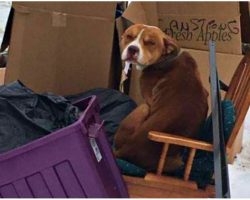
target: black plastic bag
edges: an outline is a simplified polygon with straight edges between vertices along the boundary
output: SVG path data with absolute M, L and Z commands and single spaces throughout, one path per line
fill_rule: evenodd
M 111 145 L 113 145 L 113 141 L 114 135 L 121 121 L 132 111 L 137 107 L 137 104 L 128 96 L 116 90 L 112 89 L 96 88 L 98 89 L 93 89 L 85 92 L 81 94 L 69 96 L 65 97 L 68 99 L 72 102 L 82 99 L 89 96 L 93 95 L 97 96 L 100 106 L 100 115 L 102 120 L 104 120 L 104 124 L 108 139 Z
M 23 85 L 21 82 L 18 81 L 13 83 L 6 85 L 0 87 L 0 153 L 10 150 L 36 139 L 46 135 L 58 129 L 62 128 L 71 124 L 77 120 L 79 112 L 77 107 L 73 106 L 70 102 L 63 97 L 50 94 L 37 94 L 32 91 Z

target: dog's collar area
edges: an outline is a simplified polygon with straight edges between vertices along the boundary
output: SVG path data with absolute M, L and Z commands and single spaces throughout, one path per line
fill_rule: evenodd
M 180 56 L 182 52 L 182 50 L 180 50 L 176 53 L 178 54 L 170 54 L 167 56 L 161 59 L 158 62 L 151 65 L 148 65 L 147 68 L 150 67 L 150 68 L 159 69 L 159 70 L 161 69 L 165 69 L 170 66 L 168 65 L 170 64 Z

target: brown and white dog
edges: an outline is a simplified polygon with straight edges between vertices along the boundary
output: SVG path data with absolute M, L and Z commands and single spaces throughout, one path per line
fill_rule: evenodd
M 208 93 L 203 87 L 199 75 L 195 61 L 188 52 L 181 52 L 179 47 L 176 41 L 156 27 L 141 24 L 137 24 L 128 28 L 122 36 L 121 45 L 123 49 L 122 56 L 122 60 L 135 64 L 137 69 L 142 70 L 142 74 L 140 80 L 141 93 L 146 102 L 139 106 L 123 120 L 119 127 L 115 136 L 115 145 L 116 149 L 115 154 L 118 157 L 129 161 L 142 167 L 148 171 L 155 171 L 159 160 L 162 148 L 162 144 L 153 142 L 148 139 L 148 131 L 159 131 L 183 136 L 191 138 L 196 138 L 198 130 L 202 122 L 206 118 L 208 109 L 207 100 Z M 175 170 L 183 164 L 180 155 L 180 147 L 170 147 L 166 164 L 164 168 L 164 172 Z

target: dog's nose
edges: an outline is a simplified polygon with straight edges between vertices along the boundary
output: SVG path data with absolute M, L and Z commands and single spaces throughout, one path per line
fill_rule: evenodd
M 128 47 L 128 53 L 132 55 L 133 55 L 139 52 L 139 48 L 136 46 L 132 45 Z

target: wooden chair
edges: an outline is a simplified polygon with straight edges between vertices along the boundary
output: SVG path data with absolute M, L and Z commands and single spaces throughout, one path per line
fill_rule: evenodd
M 154 131 L 150 131 L 148 136 L 150 140 L 164 144 L 158 165 L 158 168 L 156 174 L 148 173 L 144 178 L 130 177 L 126 176 L 124 177 L 131 197 L 151 197 L 158 198 L 162 197 L 175 198 L 192 198 L 215 197 L 215 193 L 214 186 L 210 185 L 209 184 L 205 190 L 198 189 L 196 183 L 189 180 L 189 177 L 194 157 L 197 150 L 213 151 L 213 145 L 205 142 L 174 135 L 170 133 L 166 133 Z M 250 51 L 241 61 L 234 74 L 229 86 L 229 89 L 224 99 L 230 100 L 234 103 L 236 114 L 236 121 L 229 139 L 226 145 L 227 155 L 231 151 L 247 112 L 250 104 Z M 190 148 L 189 156 L 186 163 L 184 175 L 182 180 L 175 178 L 166 176 L 162 176 L 163 167 L 165 164 L 169 145 L 177 145 Z

